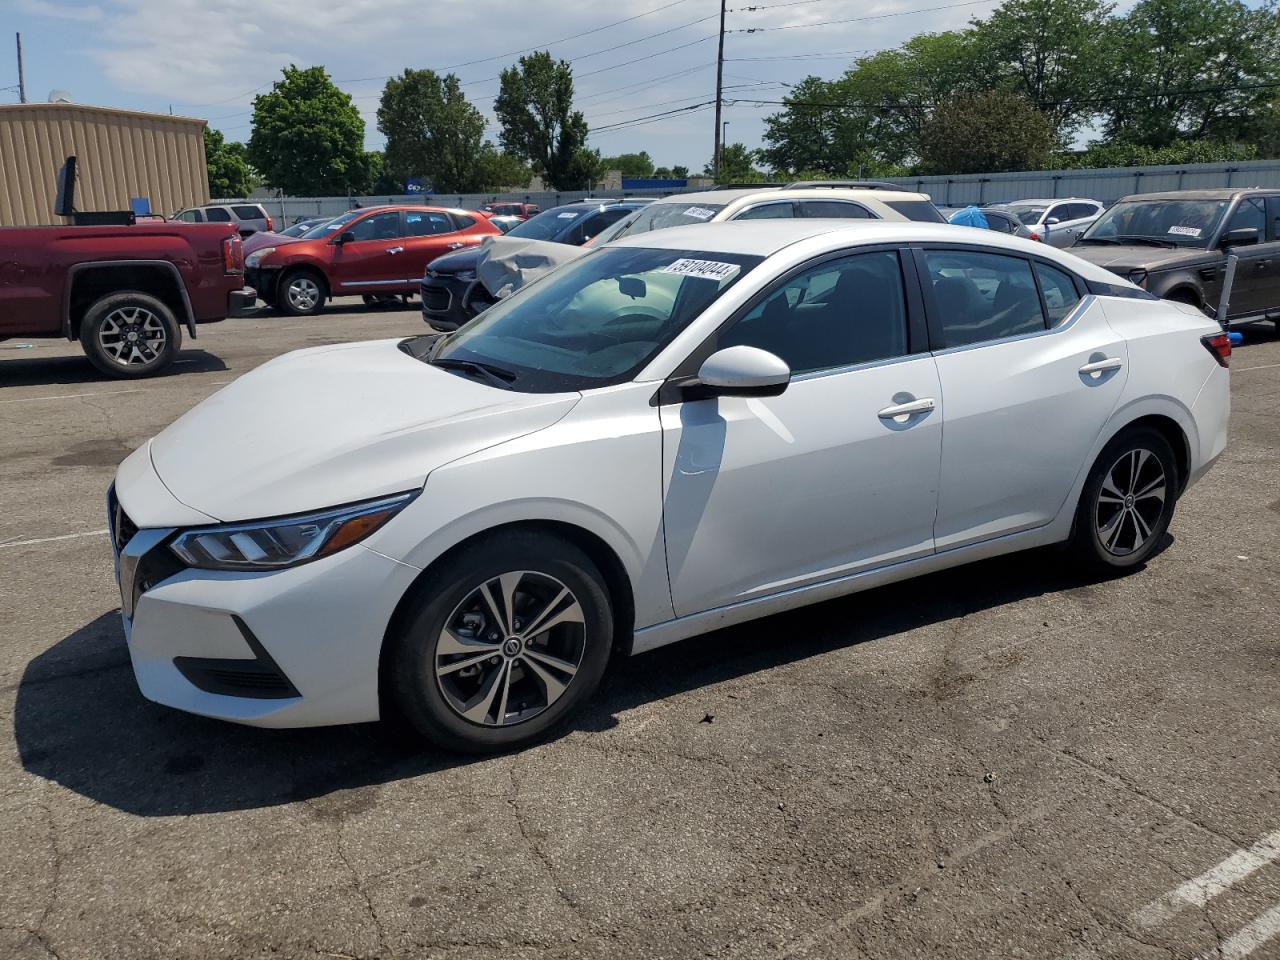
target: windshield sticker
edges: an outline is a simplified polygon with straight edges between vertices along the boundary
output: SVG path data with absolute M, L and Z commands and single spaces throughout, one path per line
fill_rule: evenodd
M 580 215 L 576 212 L 563 212 L 557 215 L 557 219 L 575 219 Z
M 337 230 L 345 224 L 340 223 L 333 223 L 325 226 L 325 229 L 330 231 Z
M 1197 238 L 1201 236 L 1202 232 L 1202 228 L 1177 225 L 1168 228 L 1168 234 L 1173 234 Z
M 715 211 L 705 208 L 694 206 L 683 211 L 683 215 L 692 218 L 703 221 L 708 220 L 715 215 Z
M 739 271 L 740 267 L 736 264 L 705 260 L 682 258 L 663 268 L 661 272 L 717 281 L 722 282 L 731 278 Z

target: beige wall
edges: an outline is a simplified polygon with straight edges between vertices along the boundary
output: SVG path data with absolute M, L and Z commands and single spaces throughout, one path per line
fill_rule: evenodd
M 78 156 L 78 178 L 75 205 L 81 211 L 129 210 L 130 197 L 149 197 L 153 212 L 170 216 L 182 207 L 203 203 L 209 198 L 203 143 L 204 120 L 67 104 L 0 105 L 0 226 L 65 223 L 53 213 L 59 171 L 67 155 Z

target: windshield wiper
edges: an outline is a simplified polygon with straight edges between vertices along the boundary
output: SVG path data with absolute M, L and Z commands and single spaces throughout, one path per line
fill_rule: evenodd
M 1117 238 L 1120 243 L 1128 243 L 1143 244 L 1161 247 L 1176 248 L 1177 244 L 1171 241 L 1161 239 L 1147 236 L 1137 235 L 1122 235 Z
M 514 373 L 494 365 L 478 361 L 449 358 L 438 358 L 430 361 L 432 365 L 446 369 L 457 370 L 483 379 L 491 385 L 503 389 L 508 389 L 518 376 Z

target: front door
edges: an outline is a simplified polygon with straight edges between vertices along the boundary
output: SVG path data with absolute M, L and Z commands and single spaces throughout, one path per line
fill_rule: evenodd
M 717 398 L 662 406 L 664 460 L 664 527 L 673 605 L 681 616 L 837 578 L 863 569 L 931 554 L 941 442 L 942 401 L 934 359 L 927 353 L 912 353 L 908 333 L 908 311 L 898 251 L 884 250 L 825 260 L 779 283 L 718 338 L 717 348 L 745 344 L 775 352 L 791 366 L 793 380 L 782 395 L 768 398 Z
M 1225 252 L 1239 257 L 1227 315 L 1231 320 L 1262 316 L 1280 306 L 1280 276 L 1273 271 L 1280 257 L 1280 242 L 1271 239 L 1265 201 L 1262 197 L 1243 197 L 1224 225 L 1224 233 L 1236 229 L 1249 228 L 1258 230 L 1258 243 L 1231 246 Z
M 345 295 L 396 292 L 405 286 L 404 279 L 409 276 L 404 265 L 405 243 L 401 233 L 401 216 L 398 210 L 371 213 L 351 223 L 343 232 L 352 234 L 352 238 L 341 244 L 335 244 L 330 277 L 335 293 Z
M 1091 449 L 1118 402 L 1127 376 L 1127 343 L 1110 328 L 1101 303 L 1091 298 L 1081 301 L 1085 291 L 1070 274 L 1039 260 L 960 249 L 927 249 L 920 254 L 942 395 L 946 398 L 939 504 L 935 534 L 938 552 L 1047 524 L 1059 515 Z

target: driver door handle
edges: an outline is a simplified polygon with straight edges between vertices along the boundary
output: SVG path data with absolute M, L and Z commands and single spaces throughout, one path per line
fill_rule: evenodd
M 1089 375 L 1100 374 L 1120 369 L 1123 365 L 1123 361 L 1119 358 L 1108 358 L 1101 360 L 1085 364 L 1079 370 L 1080 375 Z
M 892 405 L 878 411 L 878 417 L 885 420 L 892 420 L 898 418 L 927 413 L 935 410 L 935 400 L 931 398 L 922 398 L 905 403 Z
M 404 250 L 404 246 L 398 246 L 396 247 L 388 248 L 386 252 L 391 255 L 402 253 Z

